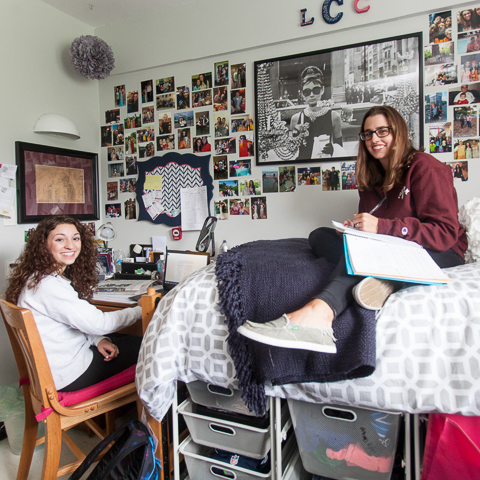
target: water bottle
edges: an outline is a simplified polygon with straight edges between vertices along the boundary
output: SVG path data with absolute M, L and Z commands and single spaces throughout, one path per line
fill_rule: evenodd
M 221 245 L 220 249 L 220 253 L 226 253 L 230 248 L 225 239 Z

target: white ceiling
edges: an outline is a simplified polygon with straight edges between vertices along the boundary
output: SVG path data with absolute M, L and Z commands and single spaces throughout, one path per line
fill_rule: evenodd
M 93 27 L 97 27 L 125 20 L 133 17 L 145 15 L 166 8 L 194 2 L 196 0 L 40 0 L 45 3 Z

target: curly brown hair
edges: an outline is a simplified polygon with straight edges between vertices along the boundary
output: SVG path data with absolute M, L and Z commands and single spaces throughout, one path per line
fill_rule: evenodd
M 402 180 L 403 174 L 406 168 L 411 162 L 415 154 L 423 149 L 418 150 L 414 148 L 410 141 L 408 134 L 408 128 L 406 123 L 402 116 L 394 108 L 383 105 L 370 108 L 366 113 L 363 119 L 360 132 L 364 131 L 366 119 L 373 116 L 382 115 L 387 119 L 388 126 L 392 127 L 392 134 L 394 139 L 389 160 L 389 168 L 385 171 L 382 166 L 381 163 L 370 154 L 367 149 L 364 141 L 360 139 L 356 166 L 357 186 L 360 191 L 373 189 L 376 186 L 382 186 L 384 193 L 388 192 L 396 185 L 400 185 Z
M 64 270 L 63 275 L 71 281 L 80 298 L 88 300 L 92 298 L 94 288 L 98 282 L 96 259 L 96 250 L 92 234 L 87 227 L 82 224 L 75 218 L 63 215 L 45 217 L 40 221 L 37 227 L 30 237 L 21 254 L 17 260 L 8 279 L 9 283 L 5 294 L 7 301 L 16 304 L 22 290 L 26 285 L 29 289 L 35 288 L 43 278 L 59 270 L 62 266 L 55 261 L 47 246 L 47 240 L 50 233 L 58 226 L 64 224 L 70 224 L 75 226 L 81 237 L 81 250 L 75 262 Z

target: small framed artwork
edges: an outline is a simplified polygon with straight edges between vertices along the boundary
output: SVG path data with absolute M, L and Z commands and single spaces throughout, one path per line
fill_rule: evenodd
M 98 201 L 98 155 L 93 153 L 22 142 L 16 142 L 17 184 L 17 201 L 18 223 L 38 223 L 45 215 L 54 215 L 65 214 L 73 216 L 81 220 L 99 220 Z

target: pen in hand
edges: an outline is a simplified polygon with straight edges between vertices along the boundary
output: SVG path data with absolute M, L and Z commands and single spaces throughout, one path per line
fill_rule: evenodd
M 384 197 L 369 213 L 370 215 L 374 213 L 385 201 L 386 199 L 386 197 Z

